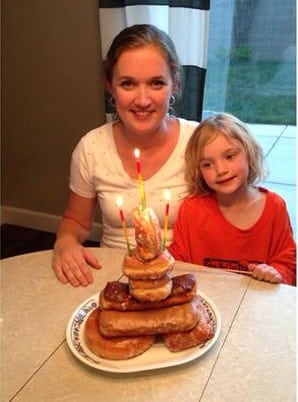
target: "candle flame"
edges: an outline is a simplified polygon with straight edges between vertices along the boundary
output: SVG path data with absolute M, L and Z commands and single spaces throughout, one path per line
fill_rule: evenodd
M 123 199 L 122 196 L 117 196 L 116 201 L 116 203 L 119 208 L 122 207 L 123 203 Z
M 171 197 L 171 193 L 169 189 L 165 189 L 164 192 L 164 196 L 166 201 L 170 201 Z
M 138 158 L 136 159 L 140 158 L 140 151 L 137 147 L 134 151 L 134 154 L 135 158 Z

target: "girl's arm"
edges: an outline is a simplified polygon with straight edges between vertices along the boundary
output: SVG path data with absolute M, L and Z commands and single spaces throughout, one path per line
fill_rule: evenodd
M 271 235 L 271 248 L 269 258 L 266 264 L 259 264 L 257 265 L 253 264 L 248 268 L 253 272 L 253 276 L 257 279 L 266 280 L 270 282 L 283 282 L 290 285 L 296 285 L 296 245 L 293 237 L 293 233 L 285 202 L 283 200 L 276 206 L 276 210 L 272 211 L 274 221 L 273 228 Z
M 252 275 L 255 279 L 262 280 L 273 283 L 280 283 L 284 282 L 283 277 L 276 268 L 266 264 L 249 264 L 248 266 L 248 270 L 252 272 Z

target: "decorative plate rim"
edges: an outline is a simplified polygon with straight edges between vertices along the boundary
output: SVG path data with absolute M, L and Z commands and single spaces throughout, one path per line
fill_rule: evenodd
M 110 360 L 102 358 L 93 354 L 84 341 L 84 325 L 89 315 L 94 309 L 98 307 L 99 293 L 90 296 L 77 307 L 69 319 L 66 330 L 66 339 L 68 346 L 75 357 L 87 365 L 96 369 L 108 372 L 119 373 L 130 373 L 163 368 L 175 366 L 187 363 L 202 356 L 210 350 L 216 342 L 221 332 L 221 317 L 217 308 L 210 298 L 197 290 L 197 294 L 201 297 L 204 304 L 213 322 L 214 330 L 214 336 L 209 340 L 199 346 L 183 350 L 179 352 L 170 352 L 164 344 L 157 342 L 149 349 L 142 354 L 133 358 L 125 360 Z M 149 360 L 150 354 L 154 361 Z M 155 358 L 153 351 L 155 351 Z

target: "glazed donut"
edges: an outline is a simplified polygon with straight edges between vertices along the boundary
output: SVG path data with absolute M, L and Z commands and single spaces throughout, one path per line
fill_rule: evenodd
M 164 299 L 170 295 L 172 288 L 172 281 L 169 274 L 166 274 L 163 278 L 155 280 L 137 280 L 129 279 L 129 283 L 130 293 L 133 297 L 139 301 L 144 302 L 148 301 L 149 302 L 159 301 Z
M 126 282 L 115 281 L 107 282 L 105 288 L 100 292 L 99 299 L 99 305 L 104 310 L 133 311 L 155 309 L 185 303 L 191 301 L 194 297 L 196 293 L 196 279 L 194 275 L 189 273 L 187 274 L 180 275 L 172 277 L 172 289 L 170 295 L 166 298 L 160 301 L 154 302 L 141 302 L 132 297 L 129 290 L 129 286 Z
M 151 347 L 155 340 L 155 335 L 145 335 L 129 337 L 119 337 L 109 338 L 102 335 L 99 330 L 100 317 L 101 313 L 100 308 L 96 308 L 88 317 L 85 326 L 85 341 L 92 353 L 103 358 L 114 360 L 122 360 L 131 358 L 141 354 Z
M 192 329 L 190 331 L 174 333 L 163 334 L 162 338 L 165 344 L 170 351 L 175 352 L 179 351 L 200 345 L 204 343 L 210 339 L 214 336 L 214 331 L 213 322 L 210 317 L 207 310 L 199 296 L 196 296 L 194 300 L 197 307 L 197 311 L 199 319 L 198 324 Z
M 162 308 L 152 310 L 136 311 L 124 311 L 102 310 L 99 324 L 101 333 L 106 336 L 111 337 L 143 335 L 156 335 L 165 333 L 186 331 L 191 329 L 197 324 L 198 320 L 197 308 L 194 302 L 188 302 L 188 303 Z
M 143 280 L 129 279 L 129 286 L 131 290 L 140 288 L 145 289 L 159 288 L 159 287 L 163 286 L 171 281 L 171 276 L 168 272 L 165 276 L 160 279 L 152 280 L 153 279 Z
M 135 249 L 131 255 L 127 254 L 124 258 L 122 268 L 123 273 L 130 279 L 140 280 L 154 279 L 154 280 L 163 278 L 164 276 L 172 271 L 175 261 L 172 255 L 166 250 L 165 250 L 159 255 L 155 258 L 151 260 L 147 261 L 141 261 L 135 256 Z

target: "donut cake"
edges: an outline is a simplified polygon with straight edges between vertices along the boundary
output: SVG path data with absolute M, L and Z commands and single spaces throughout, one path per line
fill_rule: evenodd
M 157 341 L 162 341 L 170 351 L 174 352 L 200 345 L 214 336 L 214 329 L 208 313 L 201 299 L 196 293 L 196 280 L 194 274 L 187 274 L 172 276 L 172 272 L 175 260 L 169 252 L 162 247 L 161 234 L 158 220 L 154 212 L 150 207 L 143 210 L 139 206 L 132 211 L 136 244 L 135 248 L 125 255 L 122 266 L 124 280 L 107 282 L 99 295 L 99 306 L 88 316 L 85 327 L 85 336 L 87 345 L 94 354 L 106 359 L 117 360 L 132 358 L 145 352 Z

